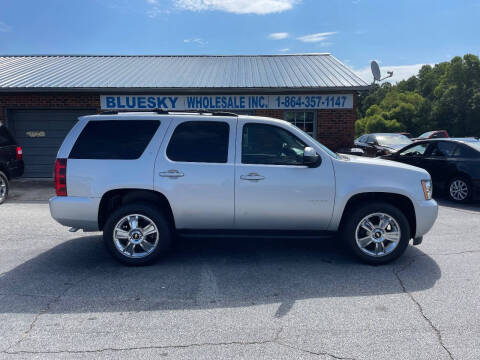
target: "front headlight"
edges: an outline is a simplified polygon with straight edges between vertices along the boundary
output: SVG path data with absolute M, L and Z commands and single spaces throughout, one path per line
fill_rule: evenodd
M 433 189 L 432 182 L 431 180 L 421 180 L 422 185 L 424 194 L 426 200 L 431 200 L 432 198 Z

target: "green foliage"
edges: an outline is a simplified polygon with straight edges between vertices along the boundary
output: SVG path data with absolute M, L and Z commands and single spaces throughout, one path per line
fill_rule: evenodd
M 430 130 L 445 129 L 453 136 L 480 136 L 480 61 L 478 56 L 468 54 L 463 57 L 455 57 L 451 61 L 438 64 L 433 67 L 429 65 L 423 66 L 417 75 L 393 85 L 388 83 L 373 86 L 370 92 L 360 95 L 357 108 L 358 118 L 355 129 L 357 135 L 372 132 L 384 132 L 407 131 L 417 135 Z
M 355 132 L 358 134 L 368 133 L 385 132 L 401 132 L 405 127 L 396 120 L 388 120 L 384 118 L 381 114 L 374 114 L 374 115 L 363 118 L 359 120 L 355 123 Z

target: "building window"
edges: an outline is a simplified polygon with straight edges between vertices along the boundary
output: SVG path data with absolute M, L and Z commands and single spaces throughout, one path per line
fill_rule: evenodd
M 316 120 L 314 111 L 285 111 L 285 119 L 291 123 L 307 133 L 313 137 L 316 137 L 316 130 L 317 126 L 316 125 L 317 121 Z

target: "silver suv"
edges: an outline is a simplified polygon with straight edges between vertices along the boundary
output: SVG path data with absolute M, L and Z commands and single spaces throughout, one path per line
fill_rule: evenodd
M 217 236 L 240 235 L 251 236 L 328 236 L 338 232 L 354 254 L 365 262 L 376 264 L 389 262 L 402 254 L 411 240 L 418 245 L 437 217 L 437 204 L 432 198 L 431 176 L 423 169 L 389 161 L 336 154 L 296 127 L 285 121 L 261 117 L 242 116 L 226 113 L 175 113 L 151 112 L 105 114 L 81 117 L 62 144 L 55 165 L 56 196 L 50 199 L 50 213 L 60 224 L 85 231 L 103 231 L 105 244 L 115 258 L 126 264 L 139 265 L 151 262 L 166 252 L 175 234 Z

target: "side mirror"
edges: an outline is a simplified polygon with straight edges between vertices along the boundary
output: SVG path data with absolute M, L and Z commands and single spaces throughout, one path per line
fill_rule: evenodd
M 303 164 L 309 167 L 315 167 L 319 166 L 321 162 L 321 158 L 312 147 L 307 147 L 304 149 L 303 160 Z
M 368 141 L 367 144 L 370 145 L 375 145 L 375 142 L 373 141 Z

